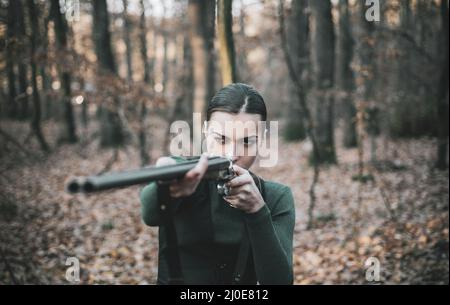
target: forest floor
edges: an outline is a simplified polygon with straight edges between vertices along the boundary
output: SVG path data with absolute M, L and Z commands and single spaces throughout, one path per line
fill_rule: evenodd
M 432 139 L 381 141 L 377 152 L 380 162 L 371 170 L 375 180 L 363 183 L 351 179 L 358 171 L 357 150 L 338 147 L 338 165 L 323 168 L 316 189 L 315 228 L 306 229 L 309 200 L 308 192 L 312 177 L 312 169 L 306 164 L 311 148 L 308 142 L 288 143 L 280 142 L 280 154 L 278 166 L 273 168 L 256 168 L 255 172 L 265 178 L 289 185 L 294 193 L 297 217 L 294 240 L 294 267 L 296 284 L 368 284 L 372 283 L 393 284 L 449 284 L 449 171 L 435 171 L 432 166 L 435 143 Z M 0 137 L 0 284 L 70 284 L 66 279 L 66 262 L 69 257 L 77 257 L 81 263 L 81 284 L 151 284 L 156 282 L 158 245 L 157 228 L 146 227 L 141 221 L 139 195 L 140 186 L 88 196 L 81 195 L 73 196 L 64 191 L 65 184 L 70 177 L 101 172 L 112 156 L 112 150 L 99 150 L 97 141 L 84 145 L 79 144 L 58 146 L 48 155 L 41 154 L 33 138 L 26 145 L 30 155 L 26 155 L 20 148 Z M 139 167 L 139 156 L 136 149 L 129 148 L 119 151 L 118 158 L 111 166 L 111 171 Z M 28 126 L 14 122 L 2 123 L 2 130 L 8 130 L 19 143 L 26 141 Z M 380 282 L 368 282 L 366 276 L 366 260 L 372 256 L 380 261 Z M 44 130 L 46 135 L 56 132 L 51 124 L 46 124 Z M 159 154 L 154 144 L 153 156 Z

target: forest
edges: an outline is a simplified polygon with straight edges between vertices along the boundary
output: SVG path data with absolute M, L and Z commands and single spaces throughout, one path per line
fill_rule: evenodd
M 268 108 L 269 120 L 279 122 L 278 163 L 273 167 L 256 167 L 251 169 L 265 179 L 283 183 L 292 189 L 296 206 L 293 264 L 295 284 L 449 284 L 449 151 L 449 12 L 446 0 L 95 0 L 0 0 L 0 284 L 74 284 L 67 279 L 68 259 L 75 257 L 81 266 L 77 284 L 155 284 L 158 270 L 158 228 L 144 226 L 142 222 L 139 197 L 140 185 L 91 195 L 71 195 L 66 190 L 66 182 L 73 177 L 125 170 L 154 164 L 159 157 L 169 155 L 170 125 L 181 120 L 193 124 L 193 113 L 205 113 L 208 103 L 219 89 L 231 83 L 244 83 L 255 87 L 263 96 Z M 369 268 L 378 266 L 379 276 L 370 276 Z

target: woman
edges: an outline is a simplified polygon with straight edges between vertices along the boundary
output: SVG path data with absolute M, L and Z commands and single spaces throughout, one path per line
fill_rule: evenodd
M 266 107 L 263 98 L 254 88 L 244 84 L 232 84 L 220 90 L 209 103 L 205 132 L 208 155 L 232 155 L 234 172 L 238 175 L 227 184 L 230 191 L 224 198 L 218 194 L 213 181 L 201 180 L 207 169 L 207 157 L 204 153 L 195 168 L 188 172 L 182 180 L 171 182 L 169 189 L 173 211 L 173 221 L 176 233 L 178 255 L 184 284 L 229 284 L 233 283 L 248 284 L 293 284 L 292 257 L 292 244 L 295 219 L 294 201 L 290 188 L 276 182 L 256 180 L 249 171 L 257 156 L 246 152 L 257 150 L 258 143 L 265 135 L 265 130 L 252 129 L 231 131 L 224 127 L 229 123 L 242 123 L 266 121 L 267 117 Z M 158 284 L 167 284 L 169 279 L 169 259 L 167 243 L 167 233 L 163 224 L 158 198 L 158 183 L 151 183 L 141 191 L 142 215 L 144 223 L 149 226 L 161 226 L 159 232 L 159 261 Z M 164 157 L 157 160 L 157 165 L 168 165 L 176 162 L 174 158 Z M 263 186 L 257 184 L 262 181 Z

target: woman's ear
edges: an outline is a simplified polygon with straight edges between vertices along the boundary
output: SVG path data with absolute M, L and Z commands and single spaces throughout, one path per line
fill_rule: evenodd
M 207 121 L 204 121 L 203 126 L 203 133 L 206 137 L 207 133 L 207 124 L 208 126 Z

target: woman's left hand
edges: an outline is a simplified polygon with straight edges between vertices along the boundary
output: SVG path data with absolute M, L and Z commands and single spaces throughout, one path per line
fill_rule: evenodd
M 264 200 L 261 195 L 259 190 L 255 183 L 253 178 L 247 170 L 236 165 L 233 165 L 233 169 L 238 176 L 225 184 L 230 190 L 228 196 L 223 196 L 224 200 L 228 202 L 231 206 L 247 213 L 255 213 L 261 209 L 265 204 Z

